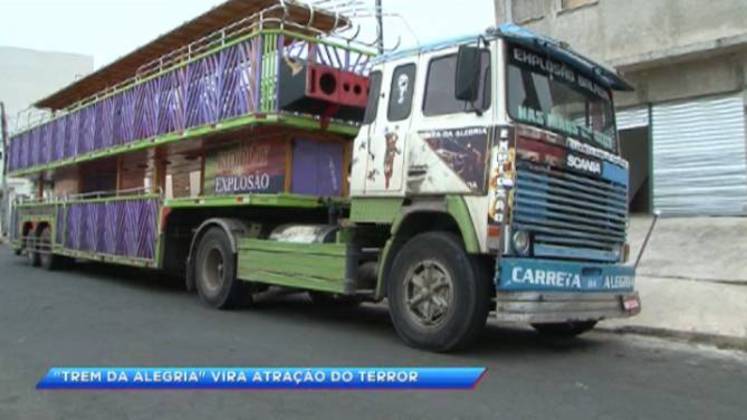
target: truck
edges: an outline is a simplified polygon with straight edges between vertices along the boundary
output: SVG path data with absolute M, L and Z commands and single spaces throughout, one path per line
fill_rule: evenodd
M 222 310 L 251 306 L 254 296 L 271 288 L 307 293 L 316 304 L 349 306 L 365 302 L 386 302 L 396 332 L 407 345 L 440 353 L 469 346 L 490 319 L 531 325 L 541 334 L 570 338 L 591 330 L 600 320 L 634 316 L 641 310 L 626 235 L 628 219 L 628 164 L 620 155 L 612 92 L 632 89 L 620 76 L 559 42 L 513 24 L 500 25 L 469 36 L 378 54 L 372 47 L 338 35 L 353 25 L 347 17 L 299 2 L 266 0 L 251 3 L 230 0 L 119 60 L 37 102 L 48 116 L 13 134 L 8 153 L 9 175 L 33 180 L 35 197 L 13 206 L 10 244 L 34 266 L 53 269 L 82 260 L 139 267 L 182 277 L 205 305 Z

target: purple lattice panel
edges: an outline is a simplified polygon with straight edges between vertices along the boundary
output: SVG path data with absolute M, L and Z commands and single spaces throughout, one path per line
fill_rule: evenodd
M 41 127 L 36 127 L 31 130 L 30 137 L 30 147 L 29 166 L 33 167 L 41 163 L 41 142 L 42 138 Z
M 67 117 L 62 117 L 58 118 L 52 123 L 54 126 L 53 133 L 54 131 L 52 143 L 53 145 L 53 150 L 51 158 L 52 161 L 60 160 L 64 158 L 64 152 L 66 137 L 66 127 Z
M 187 128 L 197 127 L 202 125 L 215 123 L 218 119 L 218 104 L 220 88 L 220 59 L 221 53 L 205 57 L 187 66 L 187 116 L 186 122 Z
M 109 202 L 104 204 L 104 216 L 100 223 L 104 228 L 102 237 L 104 242 L 101 252 L 112 255 L 123 254 L 123 250 L 119 251 L 117 246 L 120 241 L 119 238 L 122 229 L 124 225 L 122 220 L 123 216 L 118 202 Z
M 29 168 L 32 164 L 32 157 L 33 138 L 32 140 L 33 131 L 29 129 L 24 135 L 22 146 L 22 168 Z
M 156 218 L 158 203 L 154 200 L 144 200 L 137 203 L 139 212 L 137 230 L 138 251 L 136 256 L 140 258 L 153 259 L 155 247 L 156 234 Z
M 64 158 L 70 158 L 76 156 L 78 153 L 78 141 L 80 138 L 80 120 L 81 114 L 79 110 L 66 116 L 66 134 L 64 150 Z
M 123 202 L 123 210 L 126 228 L 123 233 L 124 241 L 124 255 L 129 256 L 134 256 L 138 255 L 139 239 L 140 211 L 139 201 L 129 201 L 127 202 Z
M 258 107 L 258 92 L 257 83 L 259 70 L 257 65 L 258 45 L 257 39 L 240 43 L 226 50 L 223 58 L 224 66 L 224 73 L 220 101 L 221 107 L 220 120 L 247 114 L 256 111 Z
M 162 76 L 160 84 L 158 122 L 158 133 L 161 134 L 183 131 L 186 123 L 185 102 L 186 93 L 185 91 L 187 72 L 186 67 L 182 67 Z
M 93 205 L 91 220 L 92 219 L 95 237 L 93 239 L 94 248 L 97 253 L 107 253 L 106 235 L 105 234 L 107 222 L 106 215 L 106 203 L 97 203 Z
M 46 124 L 41 126 L 40 127 L 40 135 L 39 158 L 39 164 L 44 164 L 49 163 L 50 160 L 52 135 L 52 124 Z
M 110 147 L 114 145 L 114 110 L 116 101 L 114 97 L 108 97 L 94 105 L 95 111 L 95 118 L 96 122 L 95 126 L 94 143 L 94 150 L 98 150 Z
M 152 137 L 157 134 L 158 122 L 158 114 L 159 108 L 158 104 L 161 78 L 159 77 L 141 83 L 135 87 L 135 139 L 144 139 Z
M 66 226 L 65 247 L 74 250 L 80 249 L 81 238 L 82 206 L 81 204 L 73 204 L 68 207 L 66 221 Z
M 93 225 L 92 214 L 92 204 L 88 203 L 80 204 L 81 208 L 81 215 L 80 236 L 79 245 L 77 249 L 83 251 L 94 251 L 94 247 L 95 241 L 93 240 L 96 236 L 92 232 L 93 229 L 95 232 L 95 225 Z
M 95 106 L 89 106 L 81 110 L 80 130 L 79 134 L 80 138 L 78 154 L 84 154 L 94 150 L 94 142 L 96 123 Z
M 8 159 L 9 170 L 12 171 L 18 170 L 20 166 L 19 164 L 20 148 L 20 137 L 15 137 L 11 142 L 9 146 L 10 147 L 9 160 Z
M 114 143 L 118 145 L 128 143 L 135 140 L 135 115 L 136 95 L 134 90 L 129 90 L 116 95 L 116 100 L 114 122 Z
M 55 236 L 55 244 L 64 245 L 63 241 L 66 223 L 65 225 L 65 218 L 66 208 L 62 205 L 58 205 L 56 213 Z

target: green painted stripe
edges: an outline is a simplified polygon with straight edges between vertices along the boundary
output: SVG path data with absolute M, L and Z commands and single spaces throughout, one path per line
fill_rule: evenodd
M 163 206 L 173 208 L 226 207 L 257 206 L 292 207 L 299 208 L 317 208 L 326 207 L 325 203 L 316 197 L 287 194 L 248 194 L 246 195 L 216 196 L 208 196 L 196 198 L 182 198 L 166 200 Z
M 295 244 L 253 239 L 242 239 L 239 244 L 238 261 L 238 278 L 243 280 L 284 286 L 312 290 L 317 290 L 338 293 L 345 293 L 347 257 L 347 249 L 345 244 Z

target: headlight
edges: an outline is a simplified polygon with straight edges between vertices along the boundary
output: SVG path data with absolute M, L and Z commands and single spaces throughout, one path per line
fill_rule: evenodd
M 530 236 L 526 231 L 518 230 L 513 234 L 512 238 L 512 242 L 514 250 L 518 255 L 523 256 L 529 256 L 531 249 L 531 240 Z

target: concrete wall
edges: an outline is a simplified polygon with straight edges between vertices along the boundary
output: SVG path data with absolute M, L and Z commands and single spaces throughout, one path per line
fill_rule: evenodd
M 638 61 L 639 56 L 657 51 L 670 51 L 700 43 L 741 36 L 747 34 L 747 10 L 744 0 L 636 0 L 599 0 L 578 8 L 569 10 L 560 10 L 561 0 L 512 0 L 516 23 L 524 24 L 530 28 L 571 43 L 579 51 L 608 62 Z M 505 0 L 496 0 L 497 22 L 506 21 Z M 517 19 L 527 15 L 520 12 L 524 9 L 530 9 L 534 12 L 523 23 Z M 535 12 L 538 2 L 541 6 L 541 12 Z
M 496 0 L 497 22 L 503 22 L 507 19 L 506 4 L 512 4 L 514 21 L 529 28 L 570 43 L 574 49 L 618 69 L 636 86 L 636 93 L 617 96 L 618 106 L 627 106 L 733 92 L 745 92 L 747 81 L 747 7 L 744 0 L 718 0 L 705 2 L 696 0 L 606 0 L 591 1 L 575 9 L 561 10 L 561 0 Z

